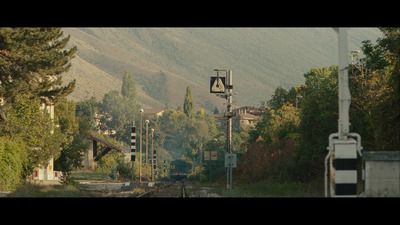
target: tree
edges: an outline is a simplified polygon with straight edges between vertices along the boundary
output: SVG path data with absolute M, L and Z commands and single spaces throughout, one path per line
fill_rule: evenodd
M 338 106 L 338 93 L 337 70 L 337 66 L 332 66 L 328 68 L 313 68 L 308 72 L 304 74 L 306 84 L 302 91 L 303 96 L 301 105 L 300 120 L 298 131 L 300 135 L 299 144 L 295 151 L 294 159 L 293 176 L 303 181 L 314 178 L 319 175 L 324 171 L 323 166 L 323 160 L 326 155 L 326 151 L 328 136 L 332 133 L 337 132 Z
M 267 104 L 272 108 L 270 109 L 276 109 L 281 108 L 285 101 L 286 103 L 286 98 L 288 94 L 288 91 L 281 86 L 279 86 L 275 91 L 273 95 L 272 96 L 271 100 L 269 100 Z
M 92 97 L 88 100 L 86 100 L 76 103 L 76 116 L 81 118 L 85 118 L 88 122 L 91 130 L 96 130 L 96 122 L 95 115 L 98 113 L 99 109 L 100 101 L 99 103 L 95 97 Z
M 65 38 L 60 28 L 0 28 L 0 97 L 4 99 L 4 111 L 7 116 L 7 120 L 0 128 L 0 136 L 11 139 L 5 141 L 5 148 L 14 149 L 14 160 L 8 157 L 4 158 L 13 167 L 13 173 L 17 173 L 16 182 L 20 179 L 24 179 L 27 175 L 32 173 L 34 167 L 47 166 L 49 159 L 53 158 L 57 159 L 60 155 L 60 146 L 67 145 L 73 140 L 72 135 L 77 128 L 75 121 L 75 112 L 74 103 L 64 101 L 66 96 L 73 91 L 75 81 L 70 82 L 67 86 L 62 86 L 61 75 L 69 70 L 71 61 L 77 49 L 76 46 L 67 51 L 65 48 L 69 40 L 69 36 Z M 44 108 L 42 103 L 54 104 L 57 112 L 54 119 L 50 118 L 50 114 Z M 26 157 L 23 161 L 23 171 L 14 162 L 19 157 Z M 10 175 L 10 171 L 2 173 L 6 170 L 1 170 L 0 175 L 4 177 Z M 56 108 L 60 106 L 64 108 L 60 111 Z
M 2 136 L 0 139 L 0 190 L 9 190 L 11 191 L 15 189 L 21 184 L 22 184 L 26 177 L 29 164 L 29 160 L 28 156 L 27 147 L 23 141 L 16 137 L 12 137 Z
M 58 98 L 63 97 L 71 93 L 75 85 L 75 80 L 69 83 L 67 86 L 61 87 L 62 82 L 61 78 L 61 74 L 68 71 L 71 65 L 71 60 L 74 56 L 77 50 L 76 46 L 68 50 L 64 50 L 69 40 L 69 36 L 64 38 L 61 28 L 0 28 L 0 79 L 1 83 L 0 90 L 0 96 L 7 102 L 13 103 L 17 95 L 23 94 L 31 98 L 40 97 L 49 99 L 56 103 Z
M 355 121 L 360 128 L 360 133 L 363 137 L 364 147 L 371 148 L 375 150 L 397 150 L 400 143 L 400 133 L 398 128 L 400 125 L 400 62 L 400 41 L 399 28 L 380 28 L 385 37 L 377 39 L 377 45 L 372 45 L 370 41 L 364 41 L 362 49 L 365 57 L 357 60 L 352 64 L 349 70 L 349 77 L 353 103 L 355 108 L 353 113 L 357 115 L 358 120 Z
M 135 82 L 133 74 L 128 72 L 125 72 L 123 79 L 121 91 L 121 95 L 128 101 L 129 101 L 134 104 L 136 104 L 136 82 Z
M 215 107 L 213 113 L 214 114 L 219 114 L 219 111 L 217 107 Z
M 9 135 L 12 137 L 17 137 L 24 141 L 28 149 L 28 154 L 31 167 L 36 167 L 40 165 L 45 166 L 50 158 L 57 158 L 60 153 L 60 146 L 66 141 L 65 137 L 61 132 L 60 127 L 55 126 L 47 111 L 40 109 L 40 101 L 38 98 L 34 99 L 30 99 L 26 96 L 20 95 L 15 98 L 16 102 L 12 105 L 7 104 L 3 107 L 7 116 L 7 124 L 0 132 L 1 135 Z
M 55 170 L 57 170 L 65 172 L 69 172 L 74 169 L 81 167 L 84 151 L 89 147 L 88 133 L 90 130 L 90 120 L 85 116 L 80 116 L 82 117 L 76 115 L 76 105 L 74 101 L 69 101 L 65 98 L 59 100 L 55 107 L 55 115 L 57 119 L 57 122 L 64 137 L 64 140 L 61 144 L 61 151 L 60 156 L 56 159 L 54 163 Z
M 187 117 L 191 118 L 193 116 L 194 112 L 194 103 L 192 95 L 192 92 L 190 86 L 188 86 L 186 90 L 186 92 L 184 100 L 184 104 L 183 106 L 184 112 L 187 116 Z

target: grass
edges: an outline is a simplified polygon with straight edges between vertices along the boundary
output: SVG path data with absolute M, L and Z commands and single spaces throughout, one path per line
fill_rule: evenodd
M 15 191 L 8 195 L 8 197 L 16 197 L 39 198 L 48 197 L 52 198 L 77 197 L 98 197 L 97 195 L 91 192 L 82 190 L 78 188 L 79 184 L 75 181 L 82 181 L 86 180 L 95 181 L 111 181 L 112 179 L 105 174 L 97 173 L 93 171 L 75 171 L 70 175 L 70 179 L 62 185 L 42 185 L 27 183 L 16 189 Z
M 27 183 L 16 190 L 12 193 L 7 196 L 11 197 L 34 198 L 39 198 L 48 197 L 52 198 L 75 197 L 95 197 L 95 195 L 85 191 L 83 191 L 72 185 L 40 185 Z
M 263 181 L 255 183 L 247 184 L 239 184 L 233 185 L 233 190 L 230 191 L 225 189 L 221 190 L 219 194 L 224 197 L 324 197 L 324 192 L 323 185 L 315 182 L 305 183 L 300 183 L 296 182 L 290 183 L 281 183 L 274 181 Z
M 72 175 L 70 175 L 73 180 L 80 181 L 88 180 L 93 181 L 113 181 L 112 178 L 111 178 L 105 174 L 101 173 L 97 173 L 93 171 L 87 170 L 89 171 L 75 171 L 70 174 Z

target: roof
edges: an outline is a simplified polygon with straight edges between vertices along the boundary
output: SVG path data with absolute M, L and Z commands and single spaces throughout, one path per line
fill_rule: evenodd
M 165 110 L 164 108 L 160 109 L 161 108 L 157 109 L 158 108 L 154 109 L 144 109 L 143 114 L 156 114 L 164 112 Z

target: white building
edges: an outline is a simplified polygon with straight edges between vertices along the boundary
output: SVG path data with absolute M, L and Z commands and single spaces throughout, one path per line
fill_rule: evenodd
M 58 171 L 54 171 L 54 158 L 50 158 L 47 164 L 47 166 L 41 166 L 34 168 L 33 174 L 30 178 L 30 179 L 35 181 L 52 180 L 59 180 L 62 173 Z M 42 103 L 41 105 L 41 109 L 43 110 L 47 110 L 48 114 L 49 113 L 52 120 L 54 119 L 54 104 L 50 103 L 51 104 Z M 41 147 L 36 147 L 32 150 L 41 151 Z M 52 133 L 54 132 L 53 130 Z

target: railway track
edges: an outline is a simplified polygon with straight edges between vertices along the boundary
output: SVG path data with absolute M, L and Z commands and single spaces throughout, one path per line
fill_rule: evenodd
M 143 193 L 137 196 L 138 198 L 157 197 L 171 197 L 184 198 L 188 197 L 187 194 L 185 185 L 186 184 L 182 181 L 178 182 L 171 182 Z

